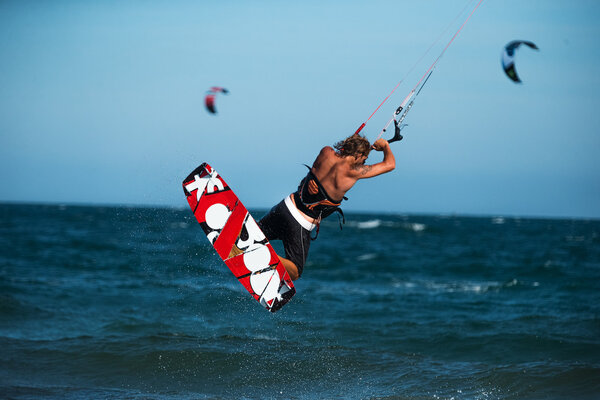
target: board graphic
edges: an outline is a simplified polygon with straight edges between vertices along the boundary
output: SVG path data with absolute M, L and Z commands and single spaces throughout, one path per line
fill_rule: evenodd
M 188 175 L 183 182 L 183 189 L 195 217 L 218 254 L 234 275 L 253 297 L 270 312 L 277 311 L 292 298 L 296 291 L 288 274 L 271 245 L 251 215 L 219 174 L 208 163 L 203 163 Z

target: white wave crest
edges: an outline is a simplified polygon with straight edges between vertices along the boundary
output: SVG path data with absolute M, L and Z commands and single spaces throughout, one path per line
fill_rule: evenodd
M 411 291 L 418 290 L 423 290 L 436 292 L 455 293 L 478 293 L 496 292 L 506 288 L 517 286 L 532 287 L 539 287 L 540 283 L 536 281 L 532 282 L 524 282 L 513 279 L 507 282 L 489 281 L 476 282 L 478 281 L 457 281 L 449 282 L 427 281 L 405 281 L 392 283 L 394 287 Z
M 374 219 L 376 220 L 371 220 L 359 222 L 357 223 L 357 227 L 360 229 L 372 229 L 377 228 L 382 225 L 382 221 L 378 219 Z
M 373 253 L 366 253 L 368 254 L 363 254 L 358 256 L 357 259 L 359 261 L 364 261 L 373 259 L 377 257 L 377 254 Z
M 425 230 L 426 229 L 426 225 L 421 223 L 409 223 L 405 225 L 407 228 L 415 232 L 420 232 Z

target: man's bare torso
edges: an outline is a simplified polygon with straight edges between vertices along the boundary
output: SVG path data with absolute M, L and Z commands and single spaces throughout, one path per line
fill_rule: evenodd
M 324 147 L 313 163 L 312 170 L 315 175 L 319 180 L 330 197 L 337 201 L 341 201 L 348 190 L 356 183 L 357 179 L 356 174 L 352 174 L 353 163 L 350 157 L 339 157 L 331 147 Z
M 327 146 L 322 148 L 319 154 L 312 165 L 312 172 L 318 179 L 329 196 L 334 200 L 341 202 L 346 193 L 350 190 L 359 179 L 368 178 L 393 170 L 395 166 L 395 161 L 393 155 L 389 149 L 389 145 L 384 139 L 380 139 L 372 145 L 375 150 L 384 152 L 384 161 L 371 165 L 364 165 L 367 156 L 339 156 L 332 147 Z M 303 213 L 302 214 L 309 222 L 314 222 L 314 219 Z

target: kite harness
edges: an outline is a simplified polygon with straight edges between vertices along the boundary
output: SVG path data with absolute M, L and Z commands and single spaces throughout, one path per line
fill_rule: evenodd
M 342 210 L 340 207 L 342 201 L 348 198 L 344 196 L 340 201 L 331 198 L 316 176 L 314 175 L 310 166 L 305 165 L 309 170 L 306 176 L 300 183 L 296 192 L 293 193 L 295 206 L 303 213 L 316 220 L 317 231 L 315 237 L 310 239 L 315 240 L 318 236 L 319 229 L 321 220 L 336 212 L 340 218 L 340 229 L 345 222 L 345 218 Z

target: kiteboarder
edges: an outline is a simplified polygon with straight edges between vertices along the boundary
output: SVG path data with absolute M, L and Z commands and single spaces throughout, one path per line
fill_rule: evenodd
M 337 211 L 344 218 L 340 206 L 342 201 L 346 199 L 345 195 L 359 179 L 371 178 L 392 171 L 395 167 L 395 159 L 388 142 L 380 138 L 371 146 L 368 140 L 358 134 L 354 134 L 335 144 L 333 148 L 329 146 L 323 147 L 313 164 L 306 176 L 300 183 L 297 190 L 271 209 L 258 223 L 263 232 L 269 240 L 282 240 L 286 257 L 279 257 L 293 281 L 301 277 L 311 241 L 311 231 L 319 226 L 322 219 Z M 370 165 L 364 165 L 371 149 L 383 152 L 383 161 Z

